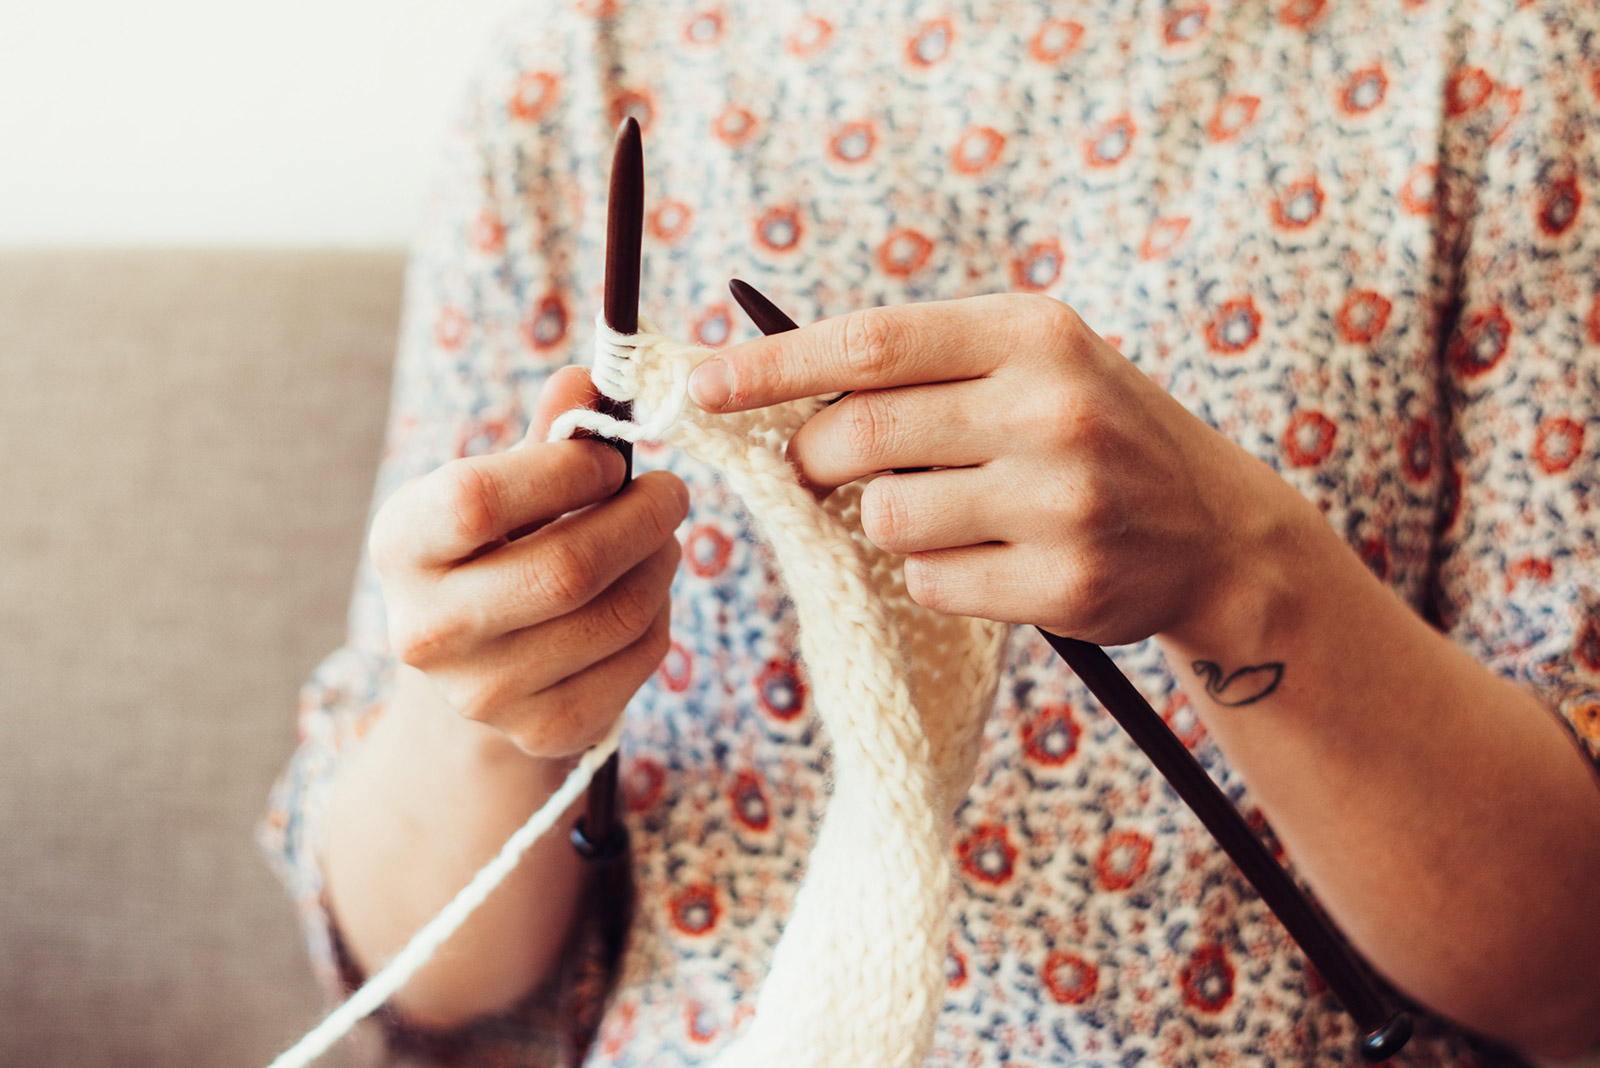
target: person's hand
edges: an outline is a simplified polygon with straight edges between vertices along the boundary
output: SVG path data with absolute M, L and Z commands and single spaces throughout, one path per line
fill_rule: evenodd
M 679 478 L 663 471 L 642 474 L 617 495 L 625 467 L 616 449 L 596 440 L 543 441 L 556 415 L 596 397 L 586 371 L 571 367 L 552 375 L 537 403 L 525 442 L 503 453 L 457 460 L 403 486 L 376 515 L 368 545 L 385 594 L 392 647 L 401 661 L 427 674 L 449 705 L 468 719 L 494 727 L 534 757 L 567 757 L 598 741 L 637 689 L 656 669 L 669 647 L 669 589 L 681 552 L 673 531 L 687 513 L 687 490 Z
M 872 474 L 860 509 L 865 535 L 886 551 L 904 555 L 907 587 L 915 600 L 936 610 L 1024 623 L 1103 644 L 1123 644 L 1189 626 L 1218 606 L 1218 596 L 1254 547 L 1268 542 L 1298 498 L 1273 472 L 1198 420 L 1085 325 L 1066 304 L 1041 296 L 1004 295 L 861 311 L 732 347 L 698 368 L 690 382 L 692 398 L 710 411 L 738 411 L 841 390 L 853 392 L 811 418 L 793 437 L 787 453 L 803 479 L 820 493 Z

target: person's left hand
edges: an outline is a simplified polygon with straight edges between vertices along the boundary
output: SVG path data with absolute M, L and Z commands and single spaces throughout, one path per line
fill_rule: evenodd
M 739 411 L 841 390 L 850 394 L 814 416 L 792 437 L 788 457 L 818 494 L 871 474 L 860 508 L 865 535 L 886 551 L 905 555 L 907 589 L 920 604 L 945 612 L 1030 624 L 1101 644 L 1122 644 L 1203 625 L 1252 553 L 1269 542 L 1299 497 L 1268 468 L 1201 422 L 1086 326 L 1067 304 L 1039 296 L 1003 295 L 861 311 L 729 348 L 696 369 L 690 395 L 707 411 Z

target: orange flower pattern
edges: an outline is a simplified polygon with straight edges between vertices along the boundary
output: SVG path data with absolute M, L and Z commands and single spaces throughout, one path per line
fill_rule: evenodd
M 1600 254 L 1600 7 L 1588 0 L 1211 0 L 874 4 L 835 0 L 537 0 L 501 32 L 467 104 L 413 260 L 380 494 L 454 456 L 511 445 L 550 370 L 588 357 L 599 298 L 610 127 L 624 114 L 644 122 L 648 191 L 642 307 L 667 333 L 720 346 L 754 334 L 724 289 L 730 273 L 747 277 L 802 322 L 878 304 L 1024 289 L 1060 297 L 1176 397 L 1307 495 L 1377 575 L 1490 667 L 1535 690 L 1600 754 Z M 1117 728 L 1041 641 L 1018 629 L 970 794 L 953 819 L 954 921 L 932 1068 L 978 1065 L 1354 1064 L 1352 1025 L 1265 907 Z M 404 1062 L 555 1065 L 581 1047 L 597 1067 L 705 1064 L 739 1032 L 794 897 L 828 792 L 830 759 L 798 655 L 794 614 L 744 510 L 714 474 L 663 449 L 639 448 L 639 467 L 670 465 L 689 483 L 692 505 L 674 594 L 672 651 L 630 707 L 622 771 L 638 901 L 620 975 L 600 974 L 582 951 L 556 988 L 460 1035 L 427 1038 L 386 1017 L 376 1026 Z M 313 954 L 333 983 L 355 979 L 322 906 L 315 847 L 331 774 L 385 703 L 392 674 L 377 586 L 364 562 L 346 644 L 319 668 L 301 698 L 300 740 L 260 832 L 303 910 Z M 1257 809 L 1149 642 L 1113 655 L 1243 810 Z M 1399 1064 L 1505 1063 L 1446 1024 L 1426 1020 Z

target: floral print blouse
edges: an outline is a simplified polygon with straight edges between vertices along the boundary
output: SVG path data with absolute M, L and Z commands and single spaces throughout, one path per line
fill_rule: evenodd
M 667 333 L 715 347 L 754 334 L 727 298 L 726 279 L 742 275 L 803 322 L 865 306 L 1020 289 L 1057 296 L 1198 416 L 1276 467 L 1398 594 L 1488 666 L 1536 692 L 1600 758 L 1600 479 L 1600 6 L 1586 0 L 712 0 L 540 0 L 499 32 L 472 89 L 414 253 L 379 497 L 451 458 L 510 447 L 547 372 L 590 353 L 600 290 L 608 153 L 616 121 L 631 114 L 643 124 L 648 188 L 642 307 Z M 1261 901 L 1131 743 L 1030 629 L 1015 629 L 972 793 L 956 815 L 953 932 L 932 1066 L 1354 1064 L 1354 1026 Z M 745 512 L 713 473 L 661 448 L 640 448 L 640 467 L 671 466 L 691 487 L 669 656 L 630 706 L 621 772 L 638 894 L 635 920 L 614 982 L 581 966 L 513 1012 L 451 1036 L 423 1038 L 392 1020 L 378 1025 L 396 1063 L 658 1065 L 705 1063 L 748 1017 L 826 801 L 828 750 L 810 706 L 792 609 Z M 324 911 L 315 848 L 334 770 L 383 708 L 392 672 L 378 587 L 363 563 L 345 645 L 321 665 L 302 696 L 299 745 L 275 791 L 261 834 L 303 910 L 313 955 L 333 983 L 354 981 Z M 1234 800 L 1270 837 L 1246 787 L 1207 736 L 1153 644 L 1116 649 L 1114 658 Z M 1426 1019 L 1400 1063 L 1469 1065 L 1510 1058 Z M 592 1044 L 567 1024 L 598 1018 Z

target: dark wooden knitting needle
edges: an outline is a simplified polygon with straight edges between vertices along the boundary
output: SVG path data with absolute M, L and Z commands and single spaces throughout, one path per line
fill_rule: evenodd
M 1370 971 L 1317 906 L 1292 881 L 1203 768 L 1099 646 L 1037 629 L 1145 754 L 1237 866 L 1315 966 L 1358 1025 L 1362 1057 L 1375 1062 L 1390 1058 L 1404 1046 L 1413 1031 L 1408 1013 L 1392 1007 Z M 730 281 L 730 292 L 764 335 L 796 330 L 797 324 L 754 288 L 737 279 Z
M 641 130 L 636 120 L 630 116 L 621 123 L 615 142 L 609 188 L 603 310 L 605 323 L 620 334 L 632 334 L 638 331 L 638 322 L 644 190 Z M 588 788 L 585 814 L 575 823 L 571 841 L 583 856 L 597 860 L 615 858 L 627 849 L 626 827 L 616 817 L 618 758 L 614 753 L 597 771 Z M 602 396 L 597 399 L 596 410 L 621 420 L 632 419 L 631 404 Z M 624 486 L 632 477 L 632 448 L 629 442 L 605 439 L 620 451 L 625 463 Z

